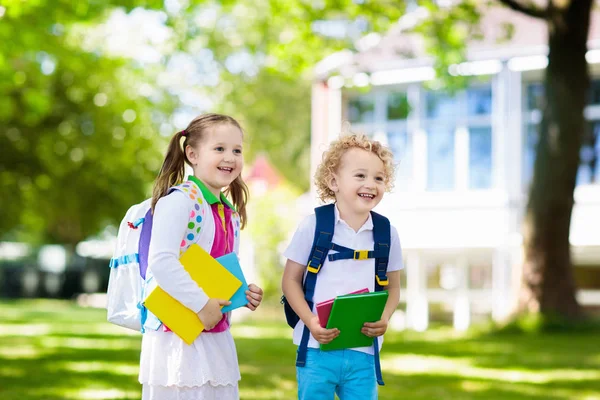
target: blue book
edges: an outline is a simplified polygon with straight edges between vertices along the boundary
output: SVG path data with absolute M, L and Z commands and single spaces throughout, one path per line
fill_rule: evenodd
M 245 306 L 248 302 L 245 292 L 248 288 L 248 285 L 246 281 L 238 259 L 236 254 L 232 252 L 223 256 L 216 258 L 216 260 L 238 279 L 243 283 L 230 299 L 231 304 L 222 308 L 223 313 L 231 311 L 237 308 Z

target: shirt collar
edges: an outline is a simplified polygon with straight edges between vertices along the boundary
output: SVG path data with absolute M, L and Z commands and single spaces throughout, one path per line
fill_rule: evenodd
M 373 223 L 371 214 L 370 212 L 368 218 L 358 231 L 359 232 L 363 231 L 364 230 L 373 230 Z M 348 225 L 342 218 L 341 220 L 339 210 L 337 204 L 338 203 L 335 203 L 334 210 L 335 220 L 335 224 L 342 223 L 348 226 Z
M 211 192 L 206 186 L 203 182 L 193 175 L 188 175 L 188 179 L 196 184 L 199 188 L 205 200 L 211 205 L 217 203 L 223 203 L 233 210 L 235 211 L 235 207 L 228 201 L 224 193 L 220 192 L 220 199 Z

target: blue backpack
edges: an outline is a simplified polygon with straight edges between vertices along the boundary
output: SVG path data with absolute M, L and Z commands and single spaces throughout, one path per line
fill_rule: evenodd
M 313 299 L 318 273 L 322 267 L 327 257 L 330 262 L 345 259 L 353 259 L 360 260 L 375 258 L 375 291 L 382 291 L 388 284 L 387 271 L 390 247 L 390 223 L 387 218 L 372 211 L 374 250 L 355 250 L 332 243 L 335 221 L 334 203 L 315 208 L 316 224 L 314 239 L 307 265 L 307 273 L 303 285 L 303 289 L 308 306 L 313 310 Z M 296 360 L 296 366 L 301 367 L 305 366 L 307 349 L 310 333 L 309 329 L 305 325 Z M 281 301 L 284 306 L 284 310 L 287 322 L 293 329 L 300 320 L 283 295 Z M 380 367 L 378 338 L 374 338 L 374 351 L 376 375 L 379 385 L 384 385 Z M 329 250 L 334 250 L 338 253 L 328 255 Z

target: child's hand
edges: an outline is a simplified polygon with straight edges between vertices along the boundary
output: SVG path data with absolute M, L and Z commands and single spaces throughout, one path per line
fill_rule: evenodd
M 383 317 L 382 319 L 376 322 L 369 323 L 365 323 L 361 331 L 363 334 L 369 337 L 378 337 L 384 335 L 387 329 L 389 321 Z
M 216 299 L 211 298 L 205 305 L 197 314 L 203 325 L 206 330 L 213 329 L 222 318 L 223 315 L 221 311 L 221 307 L 226 306 L 231 304 L 231 302 L 226 300 L 220 299 Z
M 322 328 L 320 324 L 318 316 L 314 316 L 311 320 L 308 327 L 310 331 L 313 336 L 319 343 L 324 344 L 328 344 L 339 335 L 340 331 L 336 328 L 330 329 Z
M 255 284 L 251 284 L 247 287 L 250 289 L 245 292 L 248 302 L 246 307 L 253 311 L 259 306 L 262 300 L 263 296 L 263 290 Z

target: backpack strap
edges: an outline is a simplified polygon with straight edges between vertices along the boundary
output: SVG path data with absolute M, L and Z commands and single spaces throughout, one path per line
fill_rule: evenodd
M 374 212 L 371 212 L 373 223 L 374 254 L 375 260 L 375 290 L 380 291 L 384 289 L 384 287 L 388 285 L 387 270 L 389 258 L 391 235 L 390 221 L 385 217 Z
M 334 204 L 327 205 L 315 208 L 316 223 L 314 240 L 307 266 L 307 271 L 303 287 L 307 304 L 312 312 L 313 306 L 313 297 L 317 279 L 317 275 L 325 261 L 328 253 L 331 248 L 331 241 L 333 236 L 335 221 Z M 310 331 L 305 324 L 298 352 L 296 362 L 296 366 L 301 367 L 305 366 L 308 343 L 310 336 Z
M 139 263 L 140 271 L 140 275 L 145 281 L 148 265 L 148 257 L 151 234 L 153 222 L 153 218 L 152 209 L 148 209 L 148 210 L 144 217 L 139 219 L 143 220 L 142 221 L 142 226 L 138 245 Z
M 333 248 L 334 250 L 338 250 L 338 253 L 328 255 L 329 261 L 335 261 L 345 259 L 363 260 L 367 259 L 378 258 L 383 258 L 387 257 L 387 253 L 384 249 L 371 251 L 365 250 L 355 250 L 344 248 L 347 249 L 343 251 L 336 249 L 338 248 Z M 333 245 L 337 247 L 341 247 L 342 246 Z
M 389 219 L 375 212 L 371 212 L 373 223 L 373 232 L 375 260 L 375 291 L 382 291 L 389 282 L 387 276 L 387 269 L 389 261 L 389 256 L 391 237 L 391 231 Z M 374 348 L 374 360 L 376 376 L 378 384 L 384 386 L 381 370 L 379 352 L 379 338 L 375 337 L 373 346 Z

